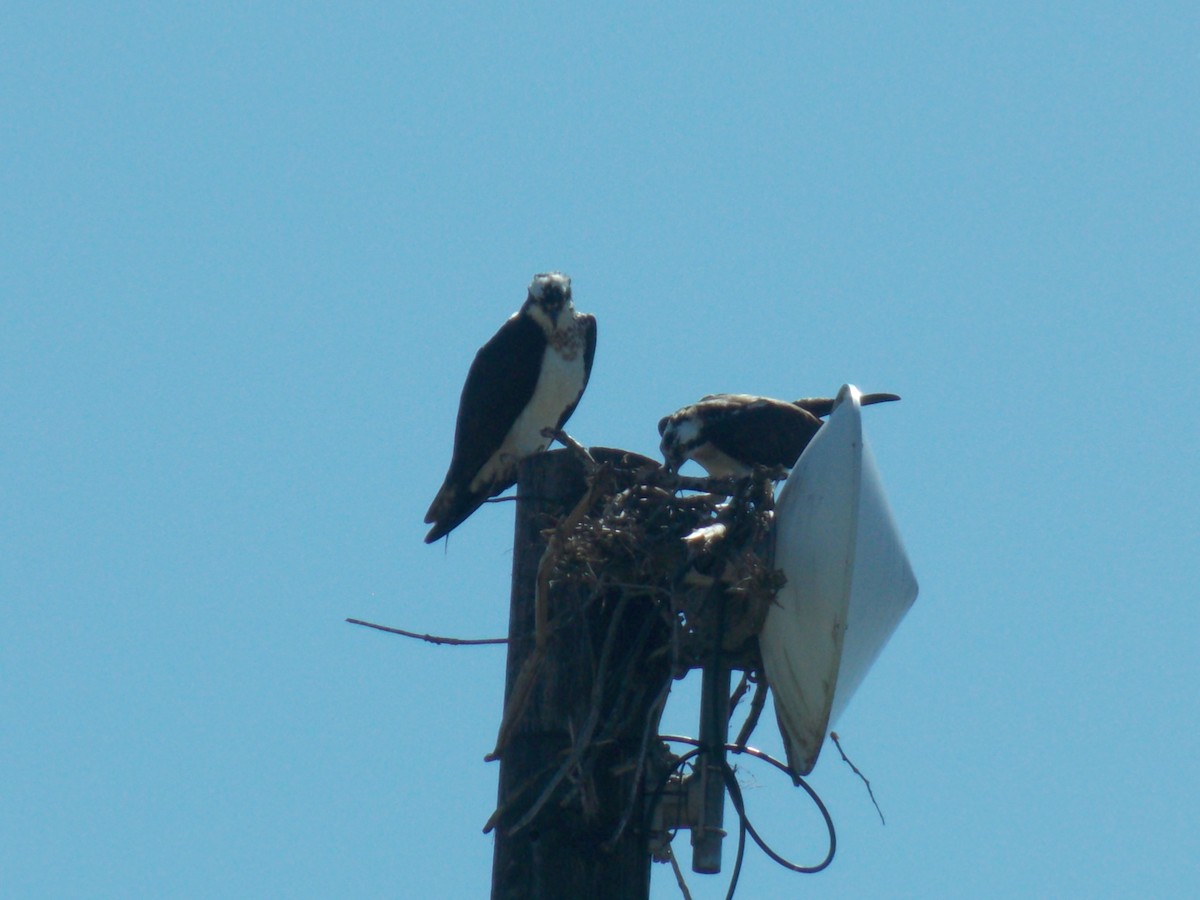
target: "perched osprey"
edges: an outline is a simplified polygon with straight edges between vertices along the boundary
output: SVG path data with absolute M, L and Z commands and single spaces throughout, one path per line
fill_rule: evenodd
M 433 525 L 424 541 L 432 543 L 458 526 L 486 500 L 515 484 L 517 464 L 524 458 L 545 449 L 550 443 L 541 430 L 562 427 L 574 410 L 588 382 L 595 352 L 596 328 L 594 316 L 577 313 L 572 304 L 570 278 L 557 272 L 535 275 L 524 304 L 478 352 L 470 368 L 460 399 L 452 458 L 445 480 L 424 519 Z
M 668 469 L 676 472 L 686 459 L 694 459 L 714 477 L 750 475 L 754 465 L 792 467 L 822 425 L 821 417 L 829 415 L 836 402 L 830 398 L 805 398 L 790 402 L 744 394 L 712 394 L 661 419 L 657 428 L 662 438 L 660 447 Z M 878 393 L 862 395 L 861 405 L 900 400 L 896 394 Z

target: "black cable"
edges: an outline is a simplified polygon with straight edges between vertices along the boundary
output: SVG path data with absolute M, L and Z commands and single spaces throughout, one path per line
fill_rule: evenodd
M 731 900 L 733 888 L 739 875 L 744 845 L 744 836 L 747 831 L 758 846 L 776 863 L 792 871 L 804 874 L 812 874 L 822 871 L 831 863 L 836 852 L 836 831 L 830 813 L 814 789 L 803 778 L 793 777 L 794 781 L 808 793 L 823 817 L 829 836 L 829 851 L 821 862 L 813 866 L 801 866 L 786 859 L 773 850 L 758 833 L 747 816 L 743 796 L 732 767 L 726 762 L 723 770 L 727 789 L 739 817 L 739 849 L 732 882 L 726 900 Z M 725 749 L 733 753 L 744 753 L 767 762 L 791 777 L 793 773 L 787 765 L 763 752 L 751 747 L 740 748 L 736 745 L 727 745 Z M 686 744 L 695 748 L 682 755 L 667 776 L 671 775 L 681 762 L 690 760 L 704 751 L 696 739 L 675 735 L 660 735 L 661 740 Z M 663 779 L 659 792 L 665 787 L 667 779 Z
M 825 819 L 830 839 L 829 850 L 825 858 L 816 866 L 802 866 L 791 862 L 774 851 L 761 837 L 753 826 L 745 812 L 744 801 L 732 767 L 725 765 L 725 775 L 726 785 L 742 823 L 752 838 L 767 855 L 778 864 L 792 871 L 804 874 L 813 874 L 821 871 L 832 862 L 836 849 L 836 835 L 830 815 L 816 794 L 806 782 L 800 782 L 818 806 Z M 781 767 L 786 773 L 787 767 Z
M 746 842 L 747 826 L 747 821 L 744 816 L 739 814 L 739 827 L 737 851 L 735 857 L 735 862 L 725 900 L 732 900 L 739 880 L 743 862 Z

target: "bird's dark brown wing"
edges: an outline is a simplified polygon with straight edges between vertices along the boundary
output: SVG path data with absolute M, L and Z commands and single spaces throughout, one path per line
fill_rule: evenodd
M 712 395 L 701 402 L 706 408 L 705 435 L 711 443 L 730 456 L 747 464 L 791 467 L 820 427 L 821 421 L 806 410 L 784 401 L 741 395 Z
M 518 315 L 510 318 L 478 352 L 471 366 L 460 399 L 452 458 L 445 481 L 426 516 L 426 522 L 436 523 L 425 542 L 435 541 L 462 522 L 490 496 L 506 488 L 508 484 L 490 486 L 479 492 L 469 491 L 470 482 L 488 460 L 501 446 L 505 437 L 534 393 L 546 344 L 542 330 L 532 318 Z
M 546 343 L 544 332 L 530 316 L 517 316 L 507 320 L 494 336 L 478 351 L 469 371 L 460 400 L 453 455 L 447 478 L 470 480 L 502 444 L 505 437 L 532 397 L 537 384 Z

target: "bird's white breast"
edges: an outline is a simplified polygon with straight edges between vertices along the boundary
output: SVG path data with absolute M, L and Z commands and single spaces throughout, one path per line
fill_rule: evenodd
M 505 443 L 511 442 L 516 453 L 520 458 L 548 447 L 549 439 L 541 435 L 542 429 L 556 426 L 564 410 L 576 400 L 583 388 L 584 380 L 584 361 L 581 353 L 575 353 L 572 359 L 565 359 L 553 345 L 548 345 L 544 354 L 540 375 L 531 401 L 515 422 Z
M 584 354 L 576 348 L 568 360 L 552 343 L 548 343 L 543 356 L 539 377 L 530 401 L 515 421 L 498 450 L 472 481 L 472 490 L 497 479 L 498 474 L 508 470 L 523 458 L 545 449 L 551 441 L 540 433 L 543 429 L 555 427 L 566 408 L 576 401 L 584 388 L 585 370 Z
M 685 456 L 697 462 L 713 477 L 743 477 L 751 473 L 751 468 L 743 463 L 731 457 L 703 437 L 703 430 L 697 419 L 688 417 L 673 423 L 668 434 L 673 440 L 673 444 L 683 450 Z
M 704 443 L 694 448 L 691 454 L 691 458 L 704 467 L 710 476 L 718 478 L 723 477 L 745 477 L 753 473 L 753 469 L 744 463 L 734 458 L 710 443 Z

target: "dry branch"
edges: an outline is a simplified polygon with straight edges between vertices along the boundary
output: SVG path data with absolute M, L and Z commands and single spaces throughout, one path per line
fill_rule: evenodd
M 385 632 L 422 640 L 429 643 L 461 646 L 499 644 L 508 644 L 507 638 L 467 639 L 438 636 L 413 632 L 401 629 L 368 622 L 353 618 L 346 618 L 347 623 L 358 625 Z

